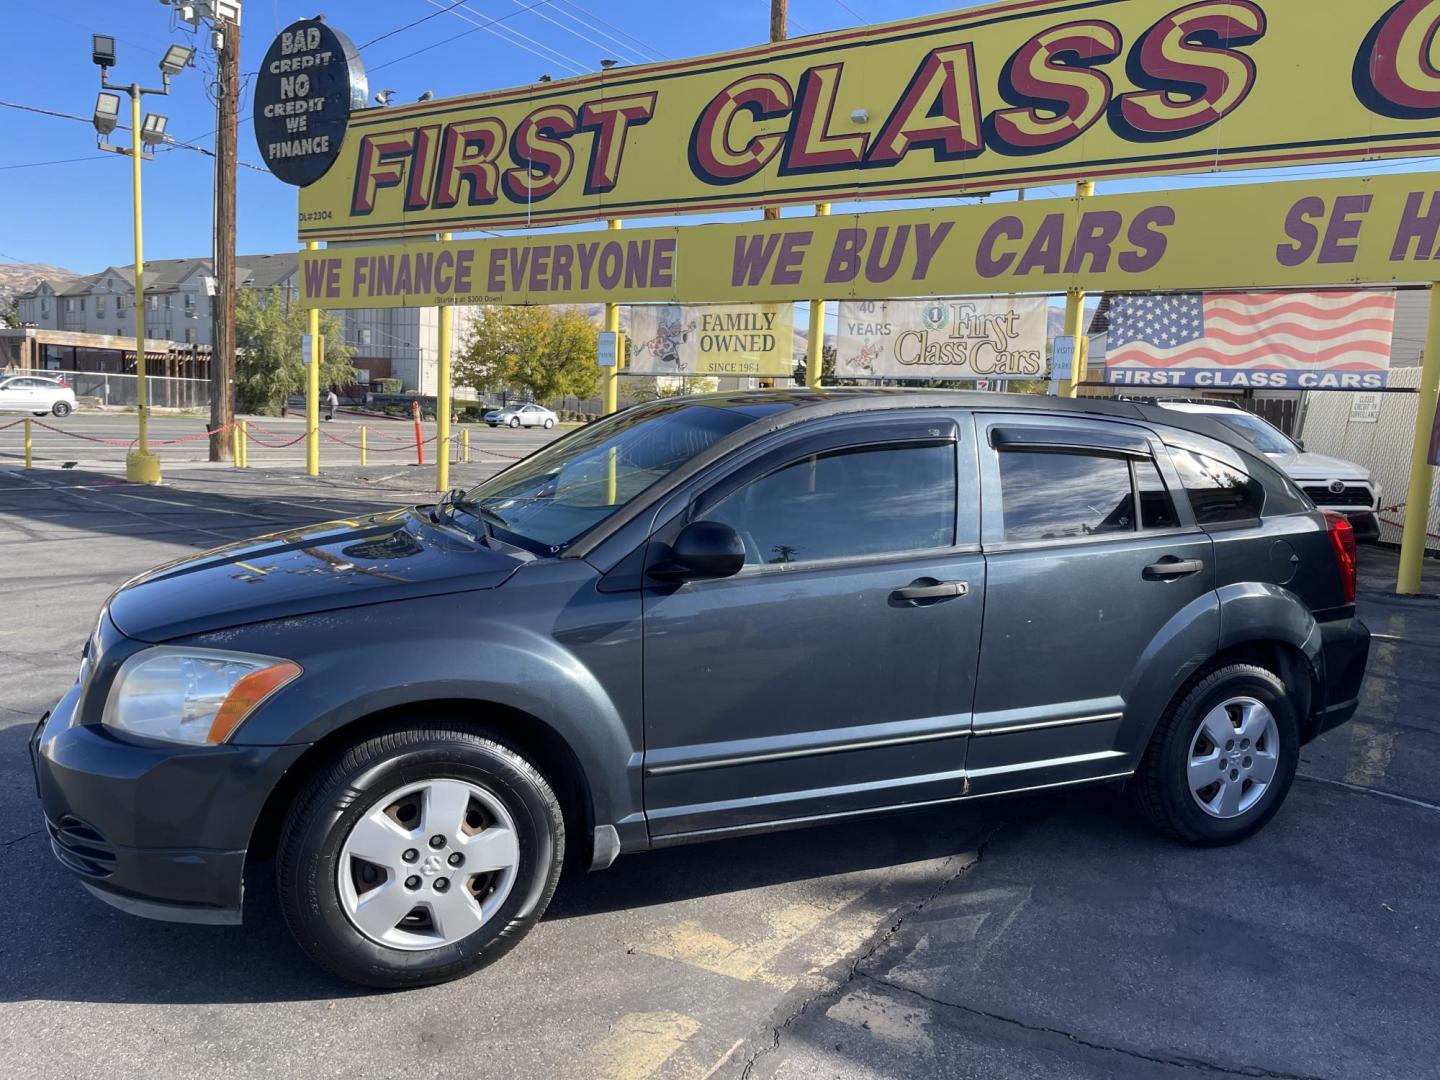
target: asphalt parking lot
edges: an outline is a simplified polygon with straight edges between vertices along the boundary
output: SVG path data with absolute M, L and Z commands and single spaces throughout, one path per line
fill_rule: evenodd
M 116 476 L 117 457 L 98 453 L 66 470 L 49 450 L 41 468 L 23 473 L 0 440 L 0 811 L 0 914 L 0 1072 L 13 1077 L 369 1076 L 531 1078 L 1113 1077 L 1117 1076 L 1440 1077 L 1440 600 L 1393 598 L 1394 556 L 1365 550 L 1360 609 L 1376 635 L 1359 717 L 1302 751 L 1301 777 L 1281 815 L 1257 838 L 1237 848 L 1196 852 L 1145 832 L 1121 798 L 1105 790 L 1013 799 L 623 858 L 609 872 L 567 879 L 540 928 L 503 962 L 461 983 L 395 995 L 358 991 L 315 970 L 287 937 L 262 872 L 251 886 L 246 925 L 220 929 L 150 923 L 118 914 L 85 894 L 47 851 L 24 743 L 36 721 L 74 679 L 78 652 L 106 595 L 126 577 L 191 550 L 282 527 L 421 499 L 434 475 L 400 463 L 364 469 L 337 461 L 315 480 L 279 456 L 246 472 L 168 457 L 165 486 L 133 489 Z M 495 452 L 457 470 L 456 483 L 477 479 L 545 435 L 487 431 L 476 441 Z M 1430 564 L 1428 587 L 1440 593 L 1440 565 Z

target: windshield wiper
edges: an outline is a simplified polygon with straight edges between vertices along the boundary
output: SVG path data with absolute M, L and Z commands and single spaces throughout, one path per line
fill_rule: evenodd
M 456 510 L 474 513 L 478 508 L 464 497 L 466 493 L 463 489 L 455 488 L 447 492 L 438 503 L 434 505 L 429 516 L 434 523 L 447 523 L 458 526 L 455 516 Z M 477 540 L 491 538 L 491 532 L 488 525 L 479 514 L 474 514 L 482 527 L 483 533 L 479 535 L 471 534 Z

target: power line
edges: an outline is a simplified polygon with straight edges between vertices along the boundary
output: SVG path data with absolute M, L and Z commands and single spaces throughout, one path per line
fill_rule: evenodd
M 6 165 L 0 167 L 0 171 L 5 171 L 57 165 L 85 161 L 93 161 L 105 159 L 105 154 L 92 154 L 82 157 Z
M 858 20 L 863 24 L 869 21 L 843 0 L 834 0 L 838 6 Z
M 63 119 L 92 125 L 92 120 L 82 116 L 8 101 L 0 100 L 0 106 L 54 118 Z M 171 140 L 162 150 L 184 149 L 214 157 L 213 151 L 181 140 Z M 238 162 L 243 167 L 262 172 L 268 171 L 261 167 L 245 162 Z M 41 162 L 28 165 L 12 166 L 4 167 L 11 168 L 32 167 L 43 164 L 56 164 L 65 162 Z M 121 131 L 130 130 L 128 125 L 117 125 L 116 130 Z M 65 159 L 69 161 L 89 160 L 89 156 L 85 158 Z
M 604 52 L 609 48 L 605 44 L 561 22 L 542 11 L 535 11 L 536 16 Z M 624 45 L 606 35 L 609 40 L 631 55 L 620 57 L 628 62 L 644 62 L 646 57 L 634 48 Z M 560 14 L 588 30 L 598 30 L 583 19 L 570 13 L 555 9 Z M 511 0 L 512 4 L 521 5 L 521 0 Z
M 489 18 L 462 3 L 463 10 L 450 10 L 451 14 L 467 22 L 475 23 L 477 29 L 482 29 L 510 44 L 516 45 L 549 63 L 554 63 L 557 59 L 569 66 L 577 73 L 584 74 L 587 70 L 579 61 L 508 26 L 500 30 L 495 28 L 501 20 Z M 516 13 L 521 14 L 542 6 L 537 3 Z M 434 6 L 440 6 L 444 0 L 426 0 Z M 537 49 L 543 49 L 552 55 L 548 57 Z M 483 18 L 488 21 L 477 22 L 476 17 Z M 513 39 L 504 35 L 513 35 Z
M 622 37 L 627 39 L 645 50 L 647 54 L 647 59 L 671 59 L 668 55 L 644 40 L 640 39 L 572 0 L 560 0 L 565 6 L 573 8 L 581 12 L 595 23 L 613 30 Z M 616 39 L 596 28 L 596 32 L 601 34 L 613 41 Z
M 499 16 L 487 23 L 481 23 L 446 38 L 430 45 L 426 45 L 424 49 L 417 49 L 413 52 L 405 53 L 405 56 L 397 56 L 392 60 L 387 60 L 383 63 L 377 63 L 370 71 L 380 71 L 401 62 L 427 52 L 432 49 L 439 49 L 443 45 L 448 45 L 452 42 L 457 42 L 461 37 L 465 37 L 505 22 L 544 5 L 552 2 L 552 0 L 534 0 L 534 3 L 524 9 Z M 444 14 L 444 12 L 439 12 L 435 14 Z
M 422 24 L 443 14 L 462 4 L 465 0 L 456 0 L 450 6 L 442 10 L 432 12 L 418 19 L 381 34 L 357 47 L 357 51 L 362 51 L 372 45 Z

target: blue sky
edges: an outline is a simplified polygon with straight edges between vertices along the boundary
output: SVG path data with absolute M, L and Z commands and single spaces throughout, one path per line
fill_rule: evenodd
M 70 0 L 37 4 L 10 0 L 0 15 L 0 101 L 83 116 L 83 123 L 0 106 L 0 260 L 54 263 L 85 272 L 132 261 L 128 159 L 95 151 L 89 119 L 98 87 L 98 70 L 90 61 L 90 34 L 99 31 L 117 36 L 116 81 L 158 81 L 157 61 L 169 42 L 191 40 L 187 27 L 172 28 L 171 9 L 153 0 Z M 436 16 L 362 49 L 373 90 L 392 88 L 401 102 L 430 89 L 438 97 L 529 83 L 544 72 L 558 77 L 596 68 L 601 57 L 630 61 L 700 54 L 759 43 L 768 37 L 768 0 L 548 0 L 526 11 L 536 0 L 468 0 L 454 12 L 441 12 L 452 0 L 308 0 L 245 0 L 242 73 L 253 73 L 278 28 L 321 11 L 360 45 L 434 12 Z M 201 153 L 176 147 L 145 165 L 146 254 L 150 259 L 210 254 L 212 159 Z M 246 253 L 295 248 L 295 190 L 262 172 L 242 167 L 239 174 L 239 249 Z M 975 5 L 959 0 L 789 0 L 792 36 Z M 169 115 L 171 135 L 208 149 L 213 147 L 213 106 L 205 93 L 214 61 L 203 47 L 197 64 L 175 80 L 171 97 L 146 99 L 149 109 Z M 1305 175 L 1302 169 L 1106 185 L 1108 191 L 1224 183 Z M 1377 166 L 1343 165 L 1317 171 L 1320 176 L 1434 167 L 1423 163 L 1391 162 Z M 258 162 L 245 94 L 242 102 L 241 161 Z M 497 34 L 481 31 L 444 43 L 479 20 L 508 16 Z M 1040 190 L 1030 197 L 1068 194 L 1060 189 Z M 692 215 L 687 221 L 724 219 Z

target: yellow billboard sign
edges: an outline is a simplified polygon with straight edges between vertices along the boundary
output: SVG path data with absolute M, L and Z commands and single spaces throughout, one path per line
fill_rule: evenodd
M 301 240 L 374 239 L 467 230 L 866 198 L 927 197 L 1074 181 L 1434 153 L 1440 146 L 1440 76 L 1430 54 L 1440 21 L 1440 0 L 1094 0 L 1006 0 L 959 12 L 808 37 L 704 58 L 647 65 L 515 89 L 353 113 L 339 158 L 323 177 L 300 190 Z
M 333 309 L 488 304 L 549 304 L 599 302 L 692 304 L 1062 292 L 1068 289 L 1139 291 L 1420 283 L 1440 279 L 1440 173 L 1221 187 L 1164 192 L 678 227 L 335 248 L 301 253 L 302 304 Z

